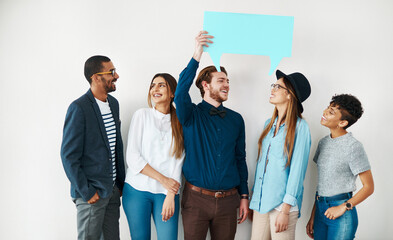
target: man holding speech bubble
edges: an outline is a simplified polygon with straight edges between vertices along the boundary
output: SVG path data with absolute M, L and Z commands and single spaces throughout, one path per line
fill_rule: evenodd
M 189 91 L 195 77 L 203 51 L 203 47 L 207 47 L 213 36 L 207 35 L 207 31 L 201 31 L 195 39 L 196 45 L 193 57 L 181 74 L 175 95 L 176 112 L 179 120 L 183 127 L 184 141 L 186 156 L 183 167 L 183 171 L 186 181 L 181 205 L 184 230 L 184 238 L 194 240 L 205 239 L 210 227 L 211 239 L 234 239 L 237 226 L 236 222 L 241 223 L 248 217 L 248 174 L 245 156 L 245 128 L 242 116 L 238 113 L 223 106 L 223 102 L 228 99 L 229 87 L 229 82 L 225 68 L 221 67 L 220 73 L 214 66 L 207 67 L 200 71 L 195 84 L 200 90 L 203 99 L 201 103 L 197 104 L 192 103 Z M 237 208 L 239 208 L 239 217 L 237 220 Z

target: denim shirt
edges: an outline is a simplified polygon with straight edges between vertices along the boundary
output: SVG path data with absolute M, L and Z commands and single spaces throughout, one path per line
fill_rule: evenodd
M 307 168 L 311 143 L 311 137 L 309 127 L 306 121 L 300 118 L 297 120 L 295 137 L 294 142 L 294 147 L 290 166 L 286 167 L 287 159 L 284 152 L 284 146 L 286 134 L 285 124 L 280 125 L 276 136 L 274 136 L 277 120 L 276 118 L 273 126 L 269 132 L 263 140 L 261 153 L 257 163 L 254 186 L 253 187 L 253 195 L 250 204 L 250 208 L 263 214 L 269 212 L 282 203 L 286 203 L 292 206 L 298 206 L 300 218 L 300 213 L 303 195 L 303 182 Z M 270 119 L 265 122 L 265 128 L 270 121 Z

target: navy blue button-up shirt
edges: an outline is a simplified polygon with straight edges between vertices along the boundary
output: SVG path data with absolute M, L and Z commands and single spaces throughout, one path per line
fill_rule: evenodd
M 196 186 L 207 189 L 214 190 L 226 190 L 237 187 L 240 194 L 248 194 L 248 172 L 245 157 L 245 128 L 242 116 L 236 112 L 226 108 L 221 104 L 217 109 L 226 111 L 226 115 L 223 119 L 218 115 L 210 115 L 209 111 L 214 106 L 204 101 L 196 105 L 192 103 L 189 91 L 195 77 L 199 64 L 196 60 L 192 58 L 187 67 L 182 71 L 175 94 L 176 112 L 179 120 L 183 127 L 184 141 L 186 156 L 183 167 L 183 173 L 187 181 Z

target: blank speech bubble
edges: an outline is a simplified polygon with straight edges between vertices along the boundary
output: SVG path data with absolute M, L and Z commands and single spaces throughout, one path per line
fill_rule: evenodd
M 269 74 L 270 76 L 277 67 L 283 57 L 291 57 L 292 47 L 294 20 L 294 16 L 280 16 L 253 14 L 229 13 L 205 11 L 204 16 L 204 24 L 203 28 L 210 35 L 214 36 L 213 43 L 208 47 L 204 47 L 204 51 L 208 52 L 217 70 L 220 71 L 220 58 L 223 53 L 258 55 L 265 55 L 270 57 L 271 64 Z

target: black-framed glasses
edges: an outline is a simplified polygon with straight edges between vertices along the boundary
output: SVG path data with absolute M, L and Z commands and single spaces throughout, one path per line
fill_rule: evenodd
M 114 69 L 112 69 L 106 72 L 102 72 L 94 73 L 98 75 L 110 74 L 114 77 L 115 77 L 116 71 L 115 67 Z
M 288 91 L 288 89 L 278 84 L 271 84 L 271 89 L 275 91 L 278 91 L 280 89 L 284 89 Z

